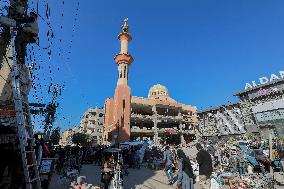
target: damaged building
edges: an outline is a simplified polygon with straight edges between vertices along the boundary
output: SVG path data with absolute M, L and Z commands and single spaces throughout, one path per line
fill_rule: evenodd
M 148 98 L 131 96 L 131 90 L 128 84 L 128 78 L 130 65 L 133 61 L 133 57 L 128 53 L 128 44 L 132 39 L 132 38 L 128 31 L 129 27 L 126 19 L 122 27 L 122 31 L 118 37 L 121 43 L 121 50 L 115 57 L 115 61 L 118 66 L 118 79 L 115 91 L 114 98 L 106 98 L 104 107 L 105 111 L 103 138 L 104 143 L 111 142 L 123 142 L 136 139 L 152 139 L 156 144 L 161 143 L 173 143 L 177 144 L 187 139 L 194 137 L 195 129 L 197 123 L 196 106 L 185 105 L 177 102 L 169 96 L 168 90 L 165 86 L 158 84 L 153 86 L 149 91 Z
M 198 112 L 199 125 L 199 129 L 204 137 L 229 136 L 245 134 L 256 134 L 264 139 L 268 139 L 269 132 L 273 131 L 273 136 L 275 137 L 284 135 L 284 84 L 284 80 L 283 71 L 280 71 L 280 77 L 276 76 L 276 74 L 271 74 L 272 79 L 263 81 L 265 77 L 260 78 L 261 83 L 256 85 L 254 81 L 252 86 L 247 83 L 244 90 L 233 95 L 239 98 L 237 102 L 223 105 Z

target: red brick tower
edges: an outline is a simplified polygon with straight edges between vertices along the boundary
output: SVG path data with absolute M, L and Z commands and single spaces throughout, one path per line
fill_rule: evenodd
M 116 127 L 113 133 L 113 138 L 115 134 L 118 138 L 117 139 L 118 142 L 124 142 L 130 140 L 130 116 L 131 106 L 130 108 L 131 102 L 131 90 L 128 85 L 128 81 L 129 67 L 133 60 L 132 56 L 128 52 L 128 44 L 132 39 L 131 35 L 128 32 L 129 27 L 128 24 L 128 19 L 125 19 L 122 28 L 122 32 L 118 36 L 119 41 L 120 39 L 121 45 L 121 49 L 119 53 L 115 55 L 114 59 L 118 67 L 118 78 L 117 85 L 115 90 L 114 99 L 114 112 L 113 117 Z

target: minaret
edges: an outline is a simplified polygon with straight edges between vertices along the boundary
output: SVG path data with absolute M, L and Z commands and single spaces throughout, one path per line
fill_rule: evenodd
M 128 23 L 128 19 L 125 19 L 123 24 L 121 28 L 122 32 L 118 36 L 119 41 L 120 39 L 121 45 L 121 51 L 113 58 L 118 66 L 118 78 L 117 85 L 115 90 L 114 99 L 114 105 L 113 124 L 116 125 L 114 129 L 113 136 L 119 142 L 124 142 L 130 140 L 130 124 L 131 102 L 131 90 L 128 85 L 128 81 L 129 67 L 133 60 L 132 56 L 128 52 L 128 44 L 132 39 L 131 35 L 128 32 L 129 28 Z
M 119 34 L 118 39 L 120 40 L 121 44 L 121 48 L 120 53 L 116 54 L 115 58 L 114 58 L 116 63 L 118 66 L 118 78 L 117 85 L 122 85 L 120 84 L 128 85 L 128 75 L 129 67 L 133 60 L 132 56 L 128 53 L 128 44 L 132 39 L 131 35 L 128 32 L 129 28 L 128 23 L 128 19 L 124 19 L 124 23 L 121 28 L 122 28 L 122 33 Z

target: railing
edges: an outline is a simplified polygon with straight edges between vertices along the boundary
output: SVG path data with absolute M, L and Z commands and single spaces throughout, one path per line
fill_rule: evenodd
M 179 121 L 184 119 L 183 118 L 179 116 L 169 116 L 159 115 L 158 113 L 157 118 L 159 120 L 175 120 Z M 131 118 L 135 118 L 146 119 L 150 119 L 152 120 L 156 117 L 153 115 L 148 115 L 136 114 L 132 113 L 131 116 Z M 192 121 L 192 119 L 189 119 L 189 121 Z

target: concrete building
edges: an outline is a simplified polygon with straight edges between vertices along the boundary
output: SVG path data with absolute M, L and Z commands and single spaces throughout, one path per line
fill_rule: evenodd
M 271 74 L 270 80 L 268 77 L 259 78 L 260 82 L 258 85 L 254 80 L 252 84 L 246 83 L 246 89 L 233 95 L 238 97 L 238 102 L 224 105 L 198 112 L 199 124 L 199 128 L 203 136 L 223 136 L 248 133 L 258 133 L 262 138 L 267 139 L 268 135 L 268 131 L 267 127 L 274 129 L 275 136 L 284 136 L 284 71 L 280 71 L 279 76 L 276 74 Z
M 114 98 L 106 98 L 104 107 L 105 111 L 105 118 L 103 138 L 104 142 L 123 142 L 132 139 L 138 139 L 148 138 L 153 139 L 155 143 L 159 143 L 161 139 L 168 140 L 168 142 L 178 138 L 178 141 L 183 140 L 182 134 L 194 134 L 195 125 L 197 122 L 196 111 L 196 107 L 182 104 L 177 102 L 169 96 L 168 90 L 165 86 L 158 84 L 153 86 L 149 91 L 148 98 L 131 96 L 131 91 L 128 82 L 129 67 L 133 60 L 132 56 L 128 53 L 128 44 L 132 38 L 128 31 L 128 27 L 127 20 L 125 20 L 122 30 L 118 37 L 121 43 L 121 52 L 115 56 L 115 61 L 118 66 L 118 79 L 115 91 Z M 177 135 L 182 137 L 176 137 Z
M 80 125 L 79 130 L 83 133 L 85 133 L 91 135 L 93 139 L 95 144 L 101 144 L 102 142 L 103 123 L 104 121 L 104 109 L 99 107 L 95 107 L 97 108 L 89 108 L 83 115 L 83 117 L 81 121 L 80 120 Z
M 61 135 L 60 145 L 64 145 L 63 146 L 67 145 L 71 145 L 73 144 L 72 142 L 72 138 L 75 133 L 77 133 L 82 132 L 78 129 L 80 128 L 74 127 L 76 128 L 69 129 L 63 132 L 62 137 Z
M 283 77 L 264 84 L 259 85 L 245 90 L 234 95 L 240 98 L 240 104 L 243 114 L 246 127 L 248 131 L 256 131 L 260 132 L 260 133 L 263 138 L 267 138 L 268 135 L 267 130 L 267 126 L 271 126 L 274 130 L 274 134 L 277 136 L 284 136 L 284 74 Z
M 212 108 L 198 112 L 199 126 L 199 130 L 202 135 L 202 136 L 206 137 L 221 136 L 236 135 L 240 135 L 246 133 L 244 122 L 239 102 L 235 102 L 237 103 L 231 103 Z
M 131 116 L 130 120 L 131 130 L 131 139 L 137 139 L 149 138 L 153 140 L 156 144 L 163 143 L 167 143 L 178 144 L 184 141 L 184 136 L 190 137 L 195 135 L 195 128 L 197 121 L 196 106 L 187 105 L 177 102 L 172 98 L 169 95 L 168 89 L 164 86 L 160 84 L 157 84 L 150 88 L 147 98 L 132 96 L 131 99 Z

